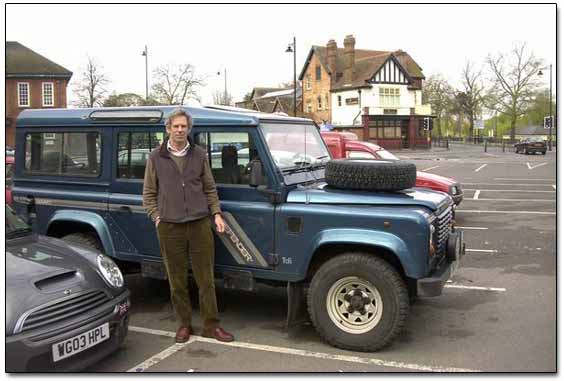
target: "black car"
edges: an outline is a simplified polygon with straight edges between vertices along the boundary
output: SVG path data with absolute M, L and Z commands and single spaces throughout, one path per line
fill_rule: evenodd
M 98 361 L 118 348 L 127 335 L 130 304 L 129 297 L 122 274 L 114 262 L 105 256 L 77 243 L 34 234 L 28 225 L 16 215 L 12 209 L 6 206 L 6 326 L 5 365 L 6 372 L 49 372 L 78 371 Z
M 543 138 L 537 137 L 539 138 L 528 138 L 524 139 L 514 145 L 515 153 L 522 153 L 526 154 L 535 153 L 539 152 L 545 155 L 547 151 L 547 146 L 546 142 Z

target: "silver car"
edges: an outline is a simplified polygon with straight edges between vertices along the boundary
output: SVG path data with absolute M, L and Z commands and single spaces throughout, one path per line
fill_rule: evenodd
M 109 258 L 75 242 L 68 242 L 53 238 L 33 234 L 29 226 L 16 215 L 10 207 L 6 206 L 6 325 L 5 366 L 6 372 L 49 372 L 78 371 L 98 361 L 117 349 L 127 335 L 130 304 L 129 297 L 122 274 L 114 262 Z

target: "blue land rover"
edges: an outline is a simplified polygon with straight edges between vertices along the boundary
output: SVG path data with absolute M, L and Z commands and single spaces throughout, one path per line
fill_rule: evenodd
M 216 182 L 227 227 L 225 233 L 216 235 L 216 273 L 226 287 L 253 290 L 258 281 L 284 286 L 288 289 L 288 326 L 296 322 L 306 312 L 323 339 L 338 347 L 358 351 L 374 351 L 390 343 L 402 328 L 408 315 L 410 299 L 419 296 L 438 296 L 465 252 L 461 233 L 453 231 L 453 202 L 447 194 L 414 188 L 415 170 L 412 164 L 358 160 L 333 161 L 315 125 L 311 120 L 268 114 L 185 107 L 194 119 L 193 137 L 195 142 L 206 150 Z M 145 277 L 166 278 L 155 229 L 142 206 L 142 186 L 146 159 L 151 151 L 163 143 L 165 119 L 174 107 L 91 109 L 24 110 L 18 117 L 16 132 L 16 166 L 13 191 L 15 207 L 21 215 L 33 220 L 36 232 L 91 246 L 125 267 L 137 266 Z

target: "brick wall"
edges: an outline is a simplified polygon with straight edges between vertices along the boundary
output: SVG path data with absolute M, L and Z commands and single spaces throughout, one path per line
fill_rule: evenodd
M 315 54 L 312 57 L 302 81 L 303 101 L 303 113 L 315 121 L 320 124 L 323 120 L 331 122 L 331 98 L 330 94 L 331 82 L 329 75 Z M 316 67 L 321 66 L 321 80 L 316 80 Z M 322 106 L 322 110 L 318 110 L 318 104 L 317 97 L 321 96 Z M 307 76 L 309 75 L 311 79 L 311 89 L 307 89 Z M 312 112 L 308 114 L 307 103 L 311 104 Z
M 17 117 L 21 111 L 27 108 L 66 108 L 67 104 L 66 91 L 69 80 L 63 79 L 51 79 L 47 78 L 43 79 L 19 78 L 11 78 L 6 80 L 6 144 L 14 146 L 15 140 L 15 122 Z M 17 82 L 25 82 L 29 83 L 30 95 L 30 107 L 19 107 L 18 103 Z M 54 105 L 50 107 L 43 107 L 42 88 L 42 82 L 49 82 L 53 83 L 54 89 Z

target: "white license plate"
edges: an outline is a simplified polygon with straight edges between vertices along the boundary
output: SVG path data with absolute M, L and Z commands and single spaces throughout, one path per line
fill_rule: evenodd
M 102 342 L 109 339 L 110 335 L 109 327 L 109 323 L 102 324 L 103 325 L 66 340 L 52 345 L 53 361 L 56 362 L 81 352 Z

